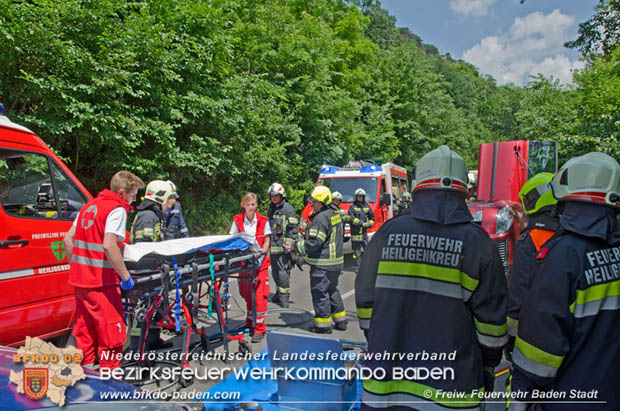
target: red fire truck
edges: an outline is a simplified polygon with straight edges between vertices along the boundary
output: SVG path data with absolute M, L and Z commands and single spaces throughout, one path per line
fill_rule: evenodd
M 366 191 L 366 200 L 375 214 L 375 224 L 368 231 L 370 239 L 383 223 L 395 215 L 395 201 L 405 191 L 409 191 L 409 185 L 407 172 L 405 168 L 391 163 L 386 163 L 381 166 L 363 161 L 352 161 L 344 167 L 339 167 L 328 165 L 324 165 L 317 180 L 316 185 L 324 185 L 329 187 L 332 192 L 337 191 L 343 195 L 343 201 L 340 207 L 347 211 L 354 200 L 354 191 L 360 187 Z M 305 228 L 309 221 L 309 217 L 312 211 L 312 206 L 308 202 L 302 212 L 302 217 L 300 223 L 300 231 L 304 232 Z M 343 249 L 345 253 L 351 253 L 350 228 L 348 222 L 345 226 L 345 241 Z
M 526 223 L 524 212 L 518 196 L 519 190 L 528 179 L 541 172 L 556 173 L 558 162 L 556 143 L 543 141 L 527 141 L 519 140 L 480 144 L 479 150 L 479 162 L 477 180 L 474 196 L 476 198 L 468 203 L 475 222 L 479 223 L 495 243 L 501 255 L 507 274 L 512 264 L 513 247 Z
M 69 266 L 64 249 L 63 239 L 80 209 L 92 197 L 85 188 L 63 163 L 37 135 L 28 129 L 12 122 L 2 114 L 2 105 L 0 105 L 0 177 L 0 283 L 0 345 L 20 346 L 27 336 L 36 336 L 47 339 L 66 334 L 71 328 L 75 307 L 72 287 L 67 282 Z

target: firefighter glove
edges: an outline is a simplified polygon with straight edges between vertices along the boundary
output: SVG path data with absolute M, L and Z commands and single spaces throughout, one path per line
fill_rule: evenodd
M 304 259 L 303 257 L 296 253 L 292 253 L 294 254 L 291 254 L 291 258 L 296 266 L 297 266 L 299 270 L 303 271 L 303 267 Z
M 512 354 L 514 347 L 516 338 L 512 336 L 508 336 L 508 342 L 504 348 L 503 350 L 505 359 L 510 363 L 512 363 Z

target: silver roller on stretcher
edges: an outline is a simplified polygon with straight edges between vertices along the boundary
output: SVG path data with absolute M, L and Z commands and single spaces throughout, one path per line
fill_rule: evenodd
M 182 368 L 189 367 L 189 359 L 191 352 L 198 348 L 209 352 L 211 342 L 221 339 L 227 354 L 229 341 L 238 339 L 240 353 L 251 352 L 249 344 L 243 339 L 244 329 L 231 331 L 228 327 L 228 312 L 226 308 L 229 296 L 229 278 L 247 278 L 252 286 L 252 308 L 256 310 L 255 291 L 257 279 L 257 270 L 264 255 L 253 236 L 243 233 L 232 235 L 209 236 L 184 238 L 155 243 L 141 243 L 124 246 L 125 263 L 134 280 L 135 286 L 132 290 L 123 292 L 125 311 L 130 325 L 134 323 L 140 327 L 140 337 L 138 343 L 139 358 L 144 359 L 149 328 L 156 327 L 169 330 L 179 335 L 183 333 L 182 354 Z M 216 313 L 220 332 L 214 335 L 207 335 L 205 328 L 197 325 L 199 309 L 207 309 Z M 193 334 L 200 336 L 200 343 L 192 348 L 191 340 Z M 186 387 L 194 381 L 181 379 L 181 384 Z M 201 305 L 201 299 L 208 295 L 208 305 Z M 174 302 L 169 302 L 169 296 L 174 296 Z

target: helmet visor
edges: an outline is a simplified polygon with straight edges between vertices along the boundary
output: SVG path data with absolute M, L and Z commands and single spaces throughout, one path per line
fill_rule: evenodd
M 532 190 L 523 197 L 523 204 L 526 211 L 535 210 L 538 201 L 543 194 L 551 190 L 551 184 L 547 183 L 539 186 Z

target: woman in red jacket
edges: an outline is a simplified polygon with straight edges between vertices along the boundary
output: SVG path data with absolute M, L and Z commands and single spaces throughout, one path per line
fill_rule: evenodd
M 258 270 L 258 280 L 255 291 L 256 309 L 256 314 L 252 307 L 251 285 L 247 278 L 240 279 L 239 286 L 241 296 L 245 299 L 247 308 L 246 326 L 251 327 L 254 316 L 256 319 L 256 325 L 252 332 L 252 343 L 263 341 L 266 330 L 267 304 L 267 297 L 269 294 L 268 271 L 270 264 L 269 256 L 265 256 Z M 240 204 L 245 211 L 233 217 L 233 223 L 230 230 L 231 235 L 242 232 L 246 232 L 255 236 L 259 245 L 265 253 L 269 250 L 271 230 L 268 218 L 259 214 L 256 210 L 258 205 L 257 196 L 253 193 L 246 193 L 243 197 Z

